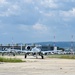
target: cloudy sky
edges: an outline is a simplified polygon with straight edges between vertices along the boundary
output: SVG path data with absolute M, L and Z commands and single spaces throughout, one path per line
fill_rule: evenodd
M 75 37 L 75 0 L 0 0 L 0 43 L 10 43 L 12 42 L 12 38 L 13 38 L 13 42 L 16 43 L 21 43 L 19 42 L 25 43 L 42 42 L 48 41 L 52 41 L 55 39 L 52 37 L 56 36 L 55 40 L 58 41 L 71 41 L 71 35 L 73 35 Z M 72 39 L 74 39 L 75 41 L 75 38 Z

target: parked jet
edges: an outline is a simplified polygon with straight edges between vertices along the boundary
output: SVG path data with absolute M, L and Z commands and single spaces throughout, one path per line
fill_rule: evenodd
M 37 59 L 39 54 L 39 57 L 40 55 L 43 60 L 44 56 L 44 55 L 49 54 L 58 54 L 58 52 L 57 47 L 54 47 L 54 50 L 42 51 L 41 52 L 41 48 L 38 47 L 40 46 L 36 46 L 32 48 L 31 46 L 26 46 L 26 50 L 23 50 L 22 53 L 25 53 L 25 58 L 27 58 L 27 55 L 31 55 L 36 57 Z
M 41 55 L 42 60 L 44 57 L 44 55 L 49 54 L 59 54 L 57 53 L 61 54 L 60 53 L 57 49 L 57 47 L 54 47 L 54 50 L 51 50 L 41 51 L 41 45 L 34 45 L 36 46 L 30 45 L 26 45 L 25 50 L 22 50 L 22 44 L 20 49 L 8 48 L 6 48 L 2 50 L 0 50 L 0 53 L 2 53 L 2 56 L 6 54 L 10 55 L 10 54 L 14 56 L 17 54 L 15 53 L 20 53 L 18 54 L 23 53 L 26 55 L 23 57 L 27 58 L 27 55 L 31 55 L 36 57 L 37 59 L 39 54 L 40 57 Z
M 22 44 L 20 49 L 14 49 L 14 46 L 8 48 L 4 48 L 2 49 L 1 47 L 0 52 L 2 55 L 2 56 L 7 55 L 11 55 L 15 56 L 16 54 L 20 54 L 22 51 Z
M 42 53 L 41 49 L 36 47 L 32 48 L 29 46 L 27 46 L 27 49 L 21 52 L 25 53 L 25 58 L 27 58 L 27 55 L 31 55 L 36 57 L 37 59 L 39 54 L 40 57 L 41 56 L 42 59 L 44 59 L 43 53 Z
M 0 50 L 0 54 L 1 52 L 3 57 L 4 55 L 5 54 L 10 55 L 11 53 L 14 57 L 15 55 L 15 50 L 10 48 L 7 48 L 3 50 Z

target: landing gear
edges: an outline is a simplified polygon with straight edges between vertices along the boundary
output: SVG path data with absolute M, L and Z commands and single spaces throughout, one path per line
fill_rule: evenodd
M 13 53 L 13 56 L 15 56 L 15 53 Z
M 11 55 L 15 56 L 15 53 L 11 52 L 6 52 L 8 53 L 3 52 L 2 55 L 2 56 L 6 55 L 6 54 L 10 56 Z
M 27 54 L 25 54 L 25 58 L 27 58 Z
M 2 56 L 4 56 L 4 53 L 2 53 Z
M 43 60 L 44 58 L 43 53 L 40 52 L 40 55 Z
M 43 53 L 41 52 L 37 52 L 39 53 L 36 52 L 34 53 L 25 53 L 24 59 L 25 58 L 26 60 L 27 56 L 27 55 L 31 55 L 35 57 L 36 57 L 37 60 L 39 55 L 40 56 L 41 56 L 42 59 L 44 59 Z
M 44 59 L 44 56 L 42 54 L 41 58 Z

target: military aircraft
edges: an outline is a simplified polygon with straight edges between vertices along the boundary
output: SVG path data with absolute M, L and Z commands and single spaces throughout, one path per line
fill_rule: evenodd
M 1 52 L 3 57 L 5 54 L 6 54 L 15 56 L 17 52 L 18 53 L 23 53 L 24 54 L 24 58 L 27 58 L 28 55 L 31 55 L 37 58 L 39 57 L 37 56 L 41 56 L 42 59 L 44 59 L 44 55 L 47 54 L 56 54 L 58 52 L 57 47 L 54 47 L 54 50 L 51 51 L 51 50 L 42 51 L 41 48 L 43 46 L 39 45 L 34 45 L 36 46 L 32 45 L 26 45 L 25 50 L 22 50 L 22 46 L 21 44 L 21 49 L 20 50 L 18 49 L 10 48 L 6 48 L 2 50 L 0 50 L 0 54 Z
M 31 46 L 28 46 L 26 47 L 27 49 L 21 52 L 25 53 L 25 58 L 27 58 L 27 55 L 31 55 L 37 58 L 38 58 L 38 55 L 41 56 L 42 59 L 44 59 L 43 53 L 42 53 L 41 49 L 35 46 L 34 48 L 31 48 Z
M 0 50 L 0 52 L 2 55 L 3 57 L 6 53 L 8 55 L 13 54 L 11 55 L 15 56 L 15 50 L 10 48 L 6 48 L 2 50 Z
M 27 55 L 31 55 L 36 57 L 37 59 L 39 54 L 39 57 L 40 55 L 42 59 L 44 59 L 44 55 L 53 54 L 58 54 L 58 52 L 57 47 L 54 47 L 54 50 L 51 50 L 41 51 L 41 48 L 38 46 L 34 46 L 33 48 L 30 46 L 26 46 L 26 50 L 25 50 L 21 52 L 25 53 L 25 58 L 27 58 Z
M 16 54 L 20 54 L 22 51 L 22 44 L 20 49 L 15 49 L 14 46 L 12 46 L 8 48 L 1 48 L 0 50 L 0 54 L 1 52 L 2 56 L 7 55 L 11 55 L 15 56 Z

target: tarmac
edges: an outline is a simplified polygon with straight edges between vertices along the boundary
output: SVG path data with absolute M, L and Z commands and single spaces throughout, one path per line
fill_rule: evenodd
M 19 58 L 26 61 L 27 62 L 17 63 L 4 63 L 6 62 L 2 63 L 1 61 L 0 66 L 0 75 L 75 75 L 75 60 L 73 59 L 62 59 L 48 58 L 45 57 L 45 59 L 41 59 L 41 58 L 36 59 L 35 57 L 30 56 L 29 55 L 27 59 L 24 59 L 24 56 L 14 56 L 16 57 L 10 56 L 10 58 Z M 9 59 L 9 56 L 5 56 L 3 57 L 8 57 Z

